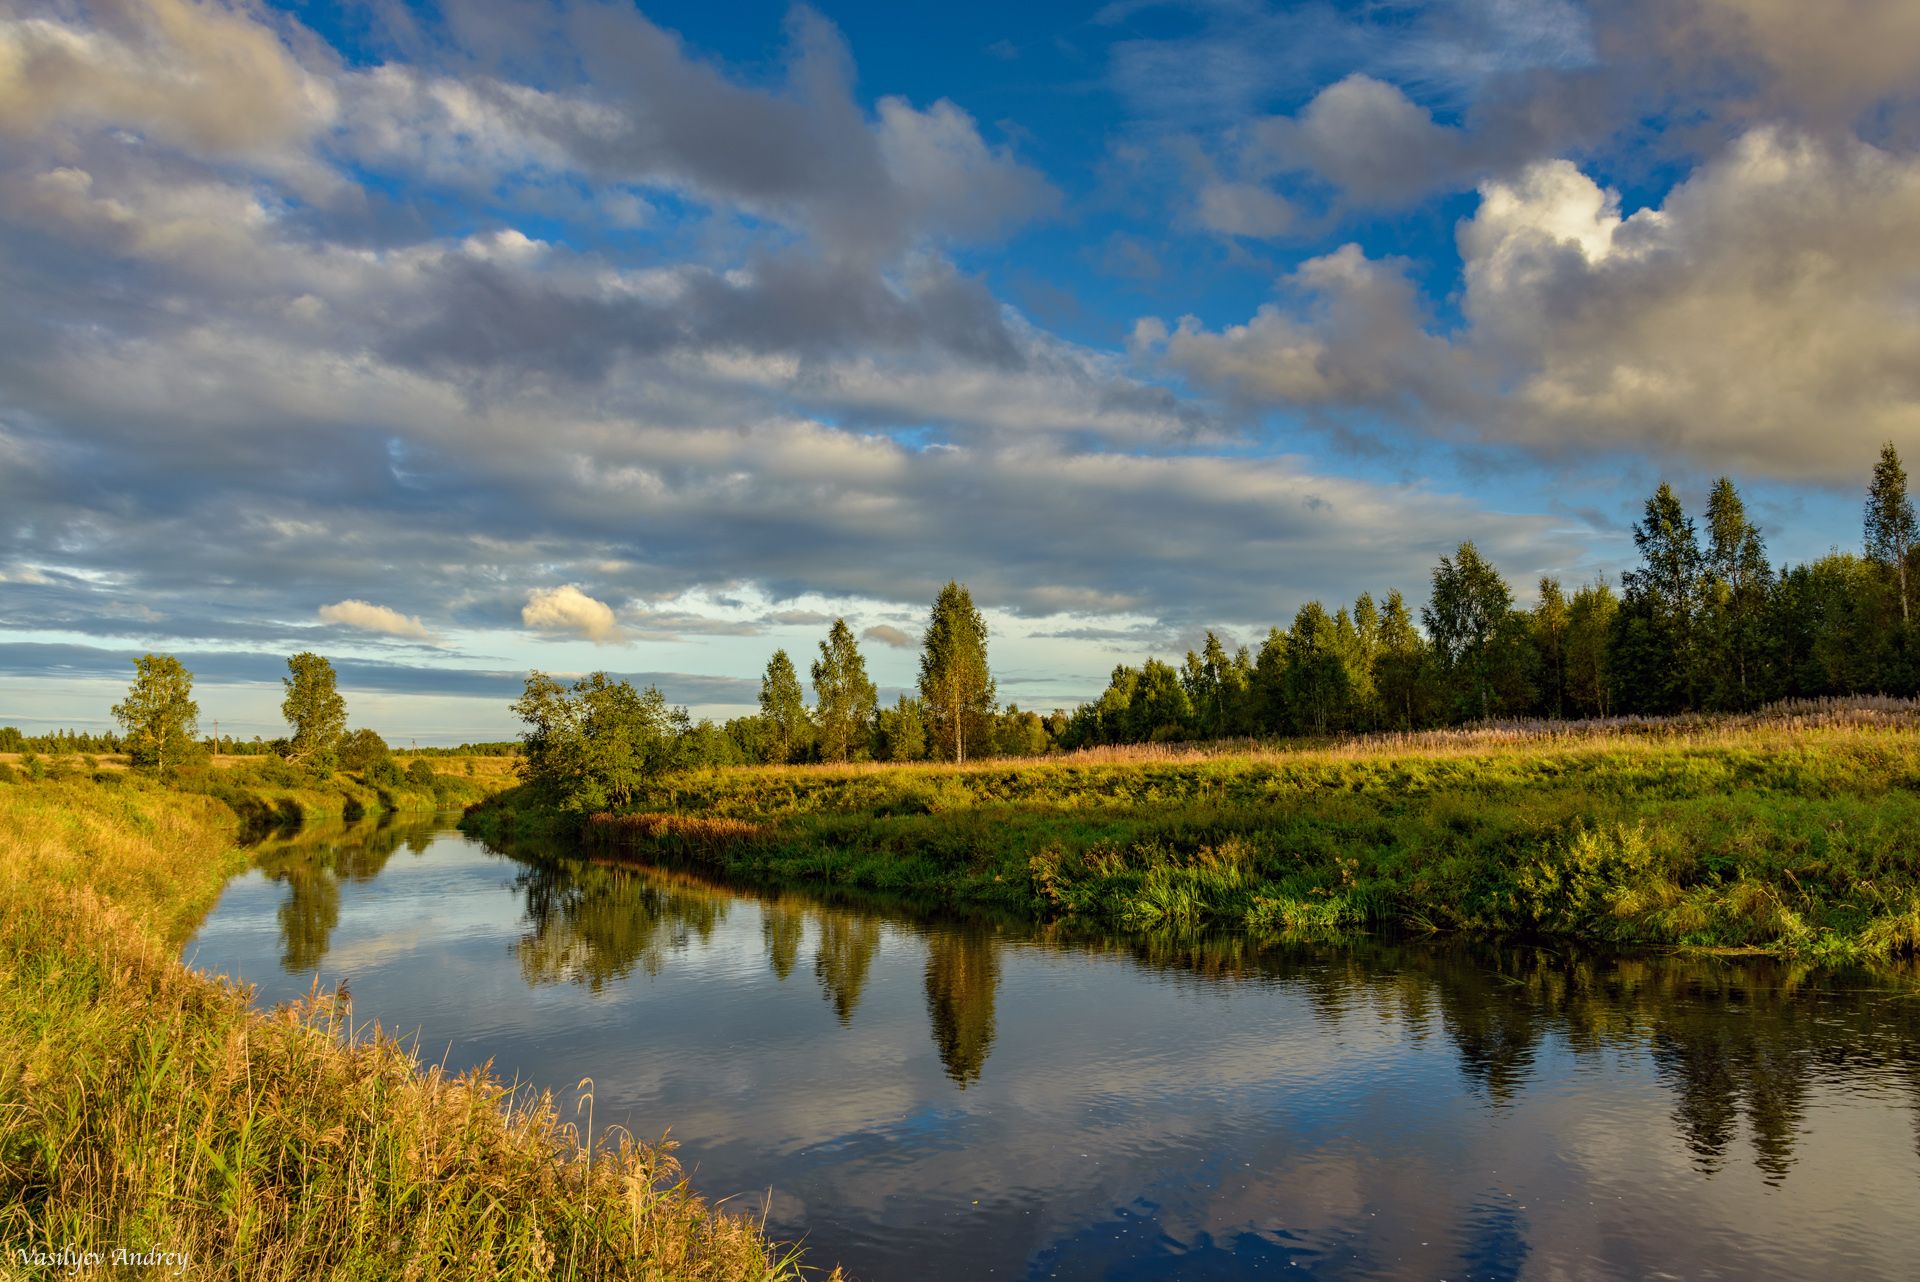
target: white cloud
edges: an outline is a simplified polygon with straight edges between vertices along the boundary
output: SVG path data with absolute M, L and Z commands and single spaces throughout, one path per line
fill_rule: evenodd
M 1624 214 L 1619 197 L 1561 159 L 1482 185 L 1480 209 L 1457 232 L 1463 264 L 1462 328 L 1443 333 L 1425 317 L 1420 295 L 1393 262 L 1367 259 L 1355 245 L 1305 263 L 1287 282 L 1293 301 L 1266 305 L 1249 323 L 1210 330 L 1190 320 L 1169 335 L 1151 323 L 1139 328 L 1140 341 L 1195 381 L 1258 403 L 1393 410 L 1408 421 L 1437 432 L 1519 442 L 1543 449 L 1609 447 L 1681 456 L 1712 466 L 1790 478 L 1854 479 L 1863 474 L 1880 442 L 1920 434 L 1920 307 L 1920 158 L 1772 127 L 1750 131 L 1676 187 L 1659 207 Z
M 356 599 L 347 599 L 319 607 L 318 615 L 322 620 L 366 631 L 421 640 L 430 640 L 433 635 L 419 617 L 405 614 L 391 608 Z
M 520 616 L 524 625 L 539 631 L 574 634 L 599 644 L 621 643 L 626 639 L 611 607 L 587 594 L 574 585 L 568 584 L 548 589 L 535 589 L 529 592 Z

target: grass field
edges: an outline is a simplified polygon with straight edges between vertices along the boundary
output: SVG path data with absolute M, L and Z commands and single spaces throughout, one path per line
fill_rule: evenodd
M 643 859 L 690 863 L 739 880 L 859 888 L 1140 929 L 1234 926 L 1263 931 L 1319 932 L 1371 928 L 1573 938 L 1612 945 L 1748 949 L 1830 959 L 1908 955 L 1920 947 L 1920 716 L 1909 702 L 1868 701 L 1739 719 L 1498 728 L 1285 749 L 1119 749 L 1047 759 L 955 765 L 731 769 L 663 779 L 631 814 L 596 816 L 584 839 Z M 470 813 L 469 826 L 497 834 L 538 826 L 545 818 L 525 792 L 508 792 Z
M 767 1244 L 752 1218 L 717 1213 L 689 1191 L 667 1147 L 606 1142 L 588 1158 L 571 1118 L 551 1095 L 512 1091 L 480 1070 L 458 1073 L 420 1064 L 404 1045 L 351 1021 L 350 1008 L 331 994 L 267 1015 L 250 1010 L 245 993 L 185 969 L 177 959 L 180 945 L 247 857 L 234 843 L 237 815 L 217 798 L 161 788 L 135 777 L 113 785 L 80 780 L 0 786 L 0 1248 L 11 1268 L 15 1249 L 184 1252 L 191 1278 L 508 1278 L 763 1279 L 797 1277 L 794 1257 Z

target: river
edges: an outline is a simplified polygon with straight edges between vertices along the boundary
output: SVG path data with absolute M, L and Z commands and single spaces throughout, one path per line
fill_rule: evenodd
M 311 832 L 265 846 L 255 869 L 233 880 L 184 955 L 189 964 L 253 984 L 262 1007 L 347 982 L 357 1017 L 417 1037 L 423 1057 L 569 1091 L 590 1076 L 595 1126 L 673 1138 L 698 1190 L 767 1217 L 768 1231 L 864 1282 L 1014 1279 L 1914 1278 L 1920 1263 L 1920 985 L 1908 978 L 1747 959 L 1610 956 L 1560 948 L 1366 940 L 1338 945 L 1262 945 L 1243 938 L 1090 937 L 1020 922 L 939 919 L 801 894 L 750 894 L 675 872 L 500 854 L 440 820 Z

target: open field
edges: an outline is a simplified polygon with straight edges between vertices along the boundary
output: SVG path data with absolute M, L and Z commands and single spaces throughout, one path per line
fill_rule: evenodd
M 247 856 L 233 841 L 239 820 L 222 801 L 129 778 L 113 785 L 78 781 L 0 785 L 0 1107 L 0 1244 L 14 1248 L 184 1251 L 193 1277 L 292 1277 L 761 1279 L 796 1276 L 793 1258 L 767 1245 L 751 1218 L 718 1214 L 688 1191 L 668 1148 L 607 1142 L 588 1161 L 575 1129 L 552 1096 L 513 1090 L 479 1070 L 459 1074 L 419 1063 L 406 1046 L 352 1020 L 350 1005 L 334 994 L 267 1015 L 251 1011 L 244 992 L 185 969 L 176 958 L 182 943 Z
M 284 825 L 324 819 L 355 819 L 374 812 L 414 813 L 460 808 L 517 781 L 515 757 L 419 757 L 436 773 L 430 786 L 405 777 L 415 758 L 407 754 L 393 758 L 398 779 L 375 783 L 371 775 L 338 769 L 325 779 L 291 767 L 276 757 L 222 755 L 174 772 L 171 782 L 174 789 L 217 797 L 250 825 Z M 111 787 L 131 778 L 125 756 L 0 753 L 0 783 L 12 779 L 95 783 Z
M 1819 958 L 1907 955 L 1920 948 L 1920 723 L 1910 702 L 1806 706 L 1751 718 L 1486 729 L 1295 748 L 1117 749 L 1038 760 L 951 765 L 731 769 L 665 778 L 628 814 L 595 816 L 585 838 L 639 858 L 684 861 L 746 881 L 852 887 L 1143 929 L 1226 926 L 1291 932 L 1381 928 L 1565 937 L 1610 945 L 1754 949 Z M 535 800 L 520 790 L 476 808 L 467 823 L 496 834 L 542 823 Z

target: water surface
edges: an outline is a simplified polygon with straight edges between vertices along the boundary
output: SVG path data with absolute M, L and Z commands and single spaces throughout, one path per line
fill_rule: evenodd
M 1263 947 L 1243 939 L 1090 939 L 1008 922 L 933 921 L 800 895 L 752 896 L 674 872 L 506 857 L 440 822 L 313 833 L 266 850 L 257 869 L 234 880 L 186 953 L 191 964 L 253 983 L 264 1006 L 347 981 L 357 1017 L 418 1035 L 422 1053 L 562 1089 L 591 1076 L 596 1120 L 653 1139 L 669 1129 L 702 1192 L 768 1211 L 768 1229 L 866 1282 L 996 1278 L 1914 1278 L 1920 1252 L 1920 988 L 1895 978 L 1750 960 L 1599 957 L 1577 951 L 1408 944 Z

